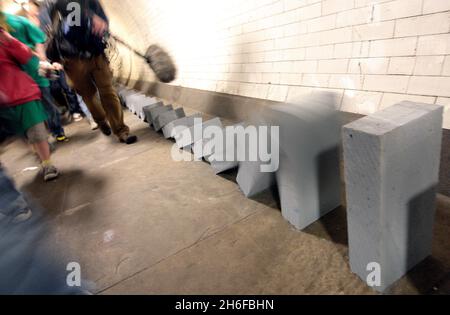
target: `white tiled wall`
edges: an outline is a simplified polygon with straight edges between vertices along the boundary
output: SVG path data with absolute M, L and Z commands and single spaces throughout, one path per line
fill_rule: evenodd
M 450 109 L 450 0 L 189 0 L 103 0 L 111 17 L 113 30 L 142 50 L 151 43 L 159 43 L 168 49 L 175 59 L 179 68 L 179 77 L 173 84 L 181 86 L 280 101 L 289 101 L 299 96 L 323 90 L 335 91 L 342 96 L 341 110 L 368 114 L 403 100 L 410 100 L 447 105 Z M 133 58 L 132 78 L 151 75 L 138 58 Z M 446 126 L 450 128 L 450 112 L 447 112 Z

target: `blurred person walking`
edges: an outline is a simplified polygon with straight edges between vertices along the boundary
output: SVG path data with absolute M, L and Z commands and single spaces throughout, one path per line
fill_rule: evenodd
M 19 65 L 24 66 L 34 72 L 38 72 L 39 64 L 39 60 L 33 57 L 32 51 L 25 45 L 10 35 L 6 30 L 8 26 L 2 13 L 0 13 L 0 124 L 8 130 L 20 135 L 24 135 L 35 151 L 40 158 L 42 167 L 44 180 L 49 181 L 57 178 L 60 175 L 57 169 L 52 163 L 50 157 L 50 148 L 48 142 L 48 133 L 44 123 L 47 119 L 47 114 L 41 102 L 41 91 L 32 78 L 20 69 Z
M 137 141 L 137 137 L 130 134 L 130 128 L 125 124 L 123 110 L 118 96 L 113 86 L 112 79 L 112 73 L 105 52 L 106 47 L 105 36 L 109 28 L 108 19 L 101 5 L 98 0 L 56 0 L 49 3 L 50 16 L 53 23 L 53 40 L 49 45 L 49 55 L 51 59 L 62 63 L 71 82 L 77 93 L 82 96 L 100 130 L 108 136 L 113 132 L 121 143 L 132 144 Z M 73 12 L 68 8 L 73 8 L 76 3 L 81 8 L 80 25 L 74 25 L 70 19 Z M 100 99 L 96 96 L 98 92 Z
M 11 35 L 26 45 L 34 51 L 33 59 L 35 59 L 34 63 L 39 61 L 43 62 L 47 61 L 44 44 L 46 41 L 46 35 L 39 28 L 26 18 L 5 13 L 3 15 Z M 52 134 L 58 142 L 64 142 L 68 140 L 61 122 L 61 116 L 58 109 L 55 104 L 50 89 L 50 81 L 46 78 L 41 76 L 36 68 L 31 68 L 24 64 L 23 70 L 29 74 L 38 85 L 40 88 L 42 96 L 42 103 L 48 115 L 47 124 Z

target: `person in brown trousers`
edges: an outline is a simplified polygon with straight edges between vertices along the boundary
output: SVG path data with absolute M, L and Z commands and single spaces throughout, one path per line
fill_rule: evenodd
M 70 84 L 83 98 L 100 130 L 107 136 L 111 135 L 111 130 L 118 137 L 119 141 L 130 145 L 137 141 L 137 137 L 130 134 L 130 129 L 124 122 L 123 110 L 117 93 L 112 84 L 112 72 L 105 52 L 106 46 L 104 38 L 109 28 L 108 19 L 101 5 L 98 0 L 58 0 L 47 3 L 47 9 L 49 13 L 51 23 L 51 27 L 59 29 L 52 29 L 53 39 L 49 45 L 50 59 L 59 59 L 63 64 Z M 81 10 L 77 11 L 74 2 Z M 54 23 L 59 17 L 60 23 Z M 79 13 L 79 18 L 73 15 Z M 59 56 L 55 57 L 55 51 Z M 98 91 L 100 98 L 96 95 Z

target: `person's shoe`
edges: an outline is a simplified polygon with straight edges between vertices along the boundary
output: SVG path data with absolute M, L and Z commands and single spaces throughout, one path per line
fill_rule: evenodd
M 68 142 L 69 140 L 69 138 L 65 135 L 58 135 L 60 136 L 56 136 L 56 138 L 57 142 L 61 143 L 64 142 Z
M 79 121 L 83 120 L 83 119 L 82 115 L 78 113 L 74 113 L 72 116 L 72 117 L 75 122 L 79 122 Z
M 90 124 L 91 130 L 97 130 L 99 128 L 98 124 L 94 121 L 91 121 Z
M 137 136 L 126 133 L 126 134 L 121 135 L 119 138 L 120 142 L 129 145 L 136 143 L 138 140 Z
M 29 220 L 32 216 L 32 212 L 30 209 L 26 209 L 26 210 L 15 216 L 12 221 L 13 224 L 19 224 Z
M 47 182 L 57 179 L 59 177 L 59 173 L 58 169 L 54 166 L 50 164 L 48 165 L 43 165 L 44 181 Z
M 98 123 L 98 127 L 103 134 L 107 136 L 110 136 L 112 133 L 111 129 L 108 123 L 106 122 L 102 122 L 104 123 Z

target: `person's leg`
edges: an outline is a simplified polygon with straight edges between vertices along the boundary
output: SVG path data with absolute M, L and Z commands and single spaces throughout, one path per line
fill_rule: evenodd
M 40 158 L 43 171 L 44 175 L 44 180 L 49 181 L 55 179 L 60 175 L 58 171 L 51 161 L 51 153 L 50 148 L 48 142 L 48 134 L 46 129 L 44 123 L 40 123 L 28 129 L 26 133 L 27 139 L 34 149 L 36 153 Z
M 26 220 L 31 217 L 31 212 L 29 208 L 27 203 L 20 192 L 16 189 L 14 184 L 6 175 L 0 165 L 0 221 L 7 219 L 11 220 L 15 223 L 21 222 Z
M 70 59 L 65 62 L 65 68 L 67 76 L 72 86 L 76 91 L 77 93 L 81 95 L 91 114 L 96 123 L 98 124 L 102 132 L 106 135 L 110 135 L 111 131 L 107 122 L 107 116 L 97 96 L 97 90 L 90 74 L 90 70 L 92 66 L 92 60 L 76 59 Z
M 66 80 L 65 72 L 61 71 L 60 74 L 59 80 L 59 84 L 61 89 L 64 93 L 69 107 L 70 114 L 74 115 L 75 114 L 82 114 L 82 110 L 80 107 L 76 93 L 70 88 Z
M 61 116 L 58 109 L 54 103 L 53 98 L 51 94 L 50 88 L 46 87 L 41 87 L 42 98 L 41 100 L 47 113 L 49 117 L 47 122 L 49 128 L 52 135 L 56 137 L 58 141 L 67 141 L 67 137 L 65 136 L 65 132 L 62 126 L 61 120 Z
M 109 67 L 109 63 L 104 55 L 95 57 L 95 67 L 92 73 L 96 87 L 98 88 L 102 104 L 113 131 L 120 141 L 129 144 L 131 144 L 137 141 L 137 137 L 133 136 L 129 134 L 130 131 L 128 126 L 124 122 L 124 116 L 122 107 L 118 96 L 112 84 L 112 73 Z

